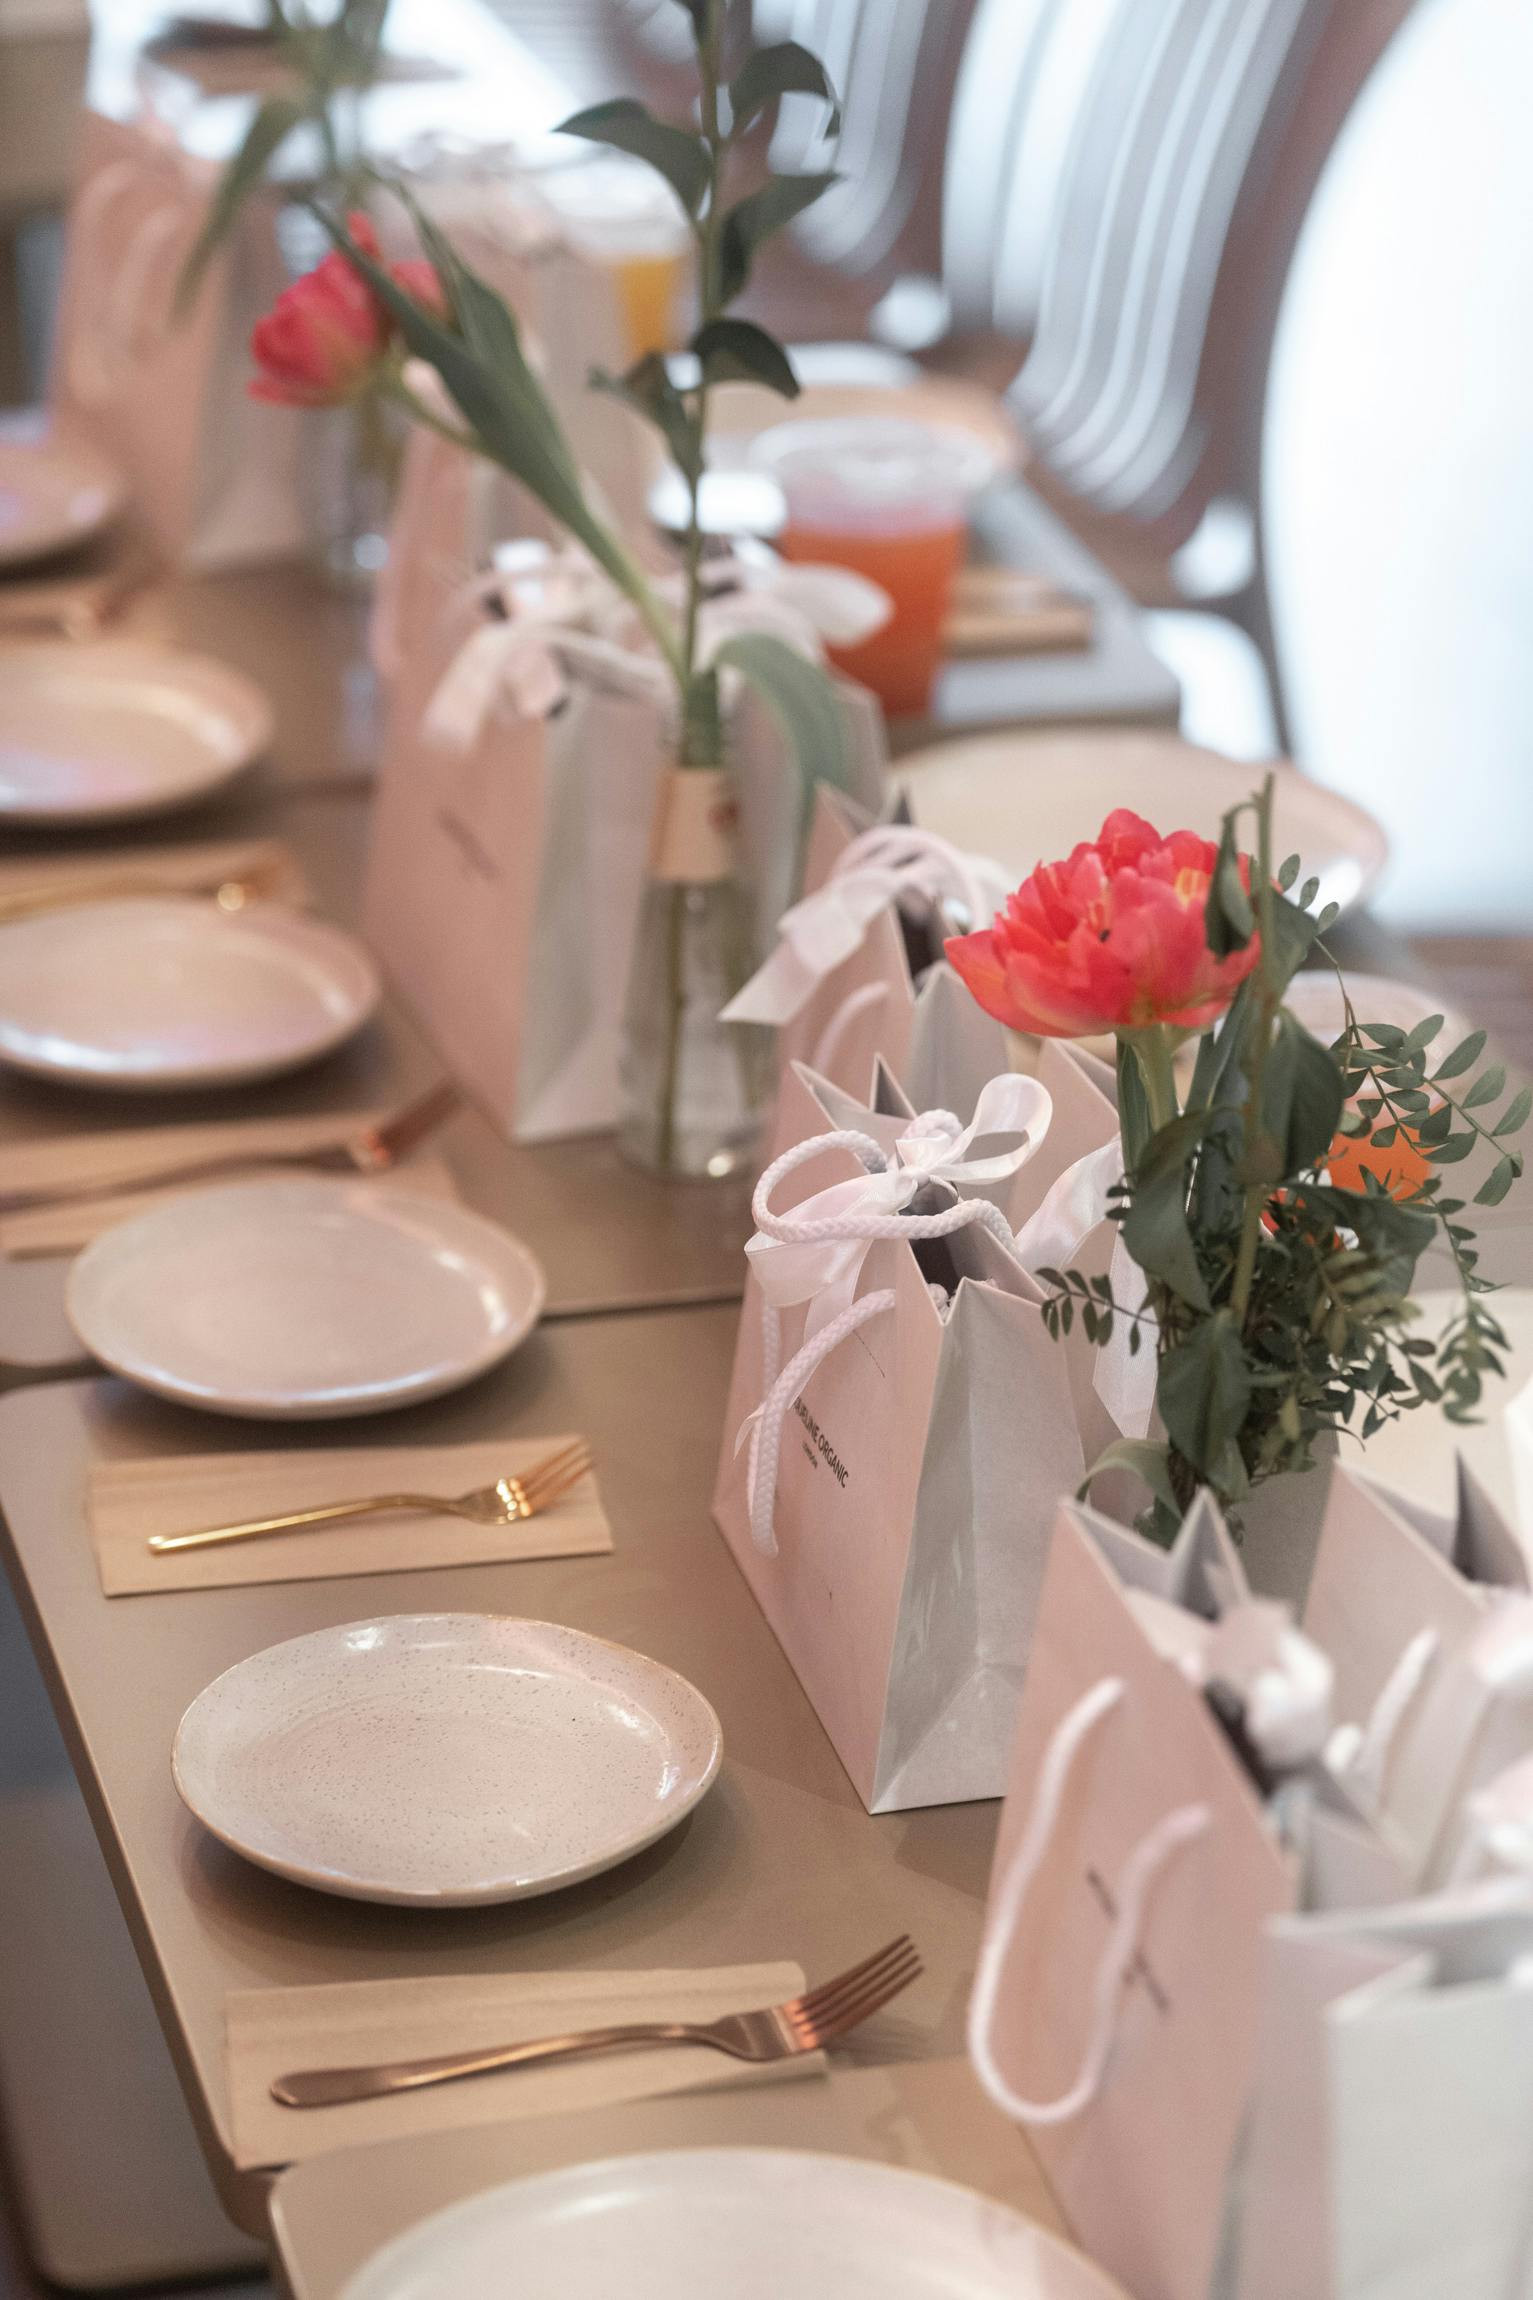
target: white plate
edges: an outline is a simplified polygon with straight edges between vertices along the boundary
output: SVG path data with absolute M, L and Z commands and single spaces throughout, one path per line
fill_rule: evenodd
M 260 1651 L 216 1679 L 186 1710 L 176 1736 L 172 1766 L 180 1796 L 207 1827 L 245 1857 L 296 1881 L 351 1898 L 454 1907 L 523 1898 L 573 1884 L 630 1857 L 677 1825 L 711 1786 L 722 1756 L 721 1728 L 711 1707 L 685 1679 L 643 1655 L 563 1626 L 478 1614 L 394 1616 L 321 1630 Z
M 1503 1420 L 1505 1409 L 1533 1377 L 1533 1289 L 1508 1286 L 1485 1298 L 1485 1306 L 1506 1331 L 1510 1347 L 1503 1357 L 1507 1379 L 1488 1380 L 1475 1424 L 1454 1427 L 1430 1404 L 1405 1415 L 1367 1440 L 1360 1457 L 1355 1446 L 1343 1440 L 1342 1462 L 1358 1460 L 1367 1471 L 1441 1515 L 1451 1517 L 1456 1509 L 1457 1458 L 1462 1458 L 1512 1522 L 1516 1523 L 1516 1494 L 1511 1455 Z M 1459 1312 L 1462 1300 L 1457 1291 L 1424 1290 L 1415 1297 L 1423 1315 L 1415 1331 L 1434 1339 Z M 1496 1258 L 1494 1233 L 1487 1229 L 1480 1244 L 1486 1273 L 1494 1275 Z M 1472 1207 L 1463 1219 L 1474 1225 L 1477 1215 Z
M 152 897 L 74 905 L 0 925 L 0 1059 L 26 1071 L 105 1089 L 153 1090 L 238 1083 L 275 1076 L 313 1061 L 351 1037 L 370 1018 L 381 992 L 375 965 L 359 941 L 331 924 L 269 903 L 233 914 L 196 897 Z
M 270 747 L 273 731 L 270 711 L 260 691 L 238 673 L 210 658 L 142 642 L 104 641 L 69 645 L 27 645 L 7 650 L 0 679 L 0 819 L 40 825 L 93 825 L 155 816 L 188 804 L 230 780 Z
M 481 2192 L 419 2223 L 376 2255 L 349 2281 L 341 2300 L 479 2300 L 503 2293 L 518 2300 L 776 2300 L 1127 2300 L 1115 2281 L 1037 2224 L 974 2191 L 895 2166 L 791 2150 L 721 2148 L 661 2152 L 571 2166 Z
M 1449 1008 L 1416 985 L 1381 976 L 1344 970 L 1345 989 L 1359 1024 L 1391 1024 L 1407 1031 L 1434 1014 L 1444 1014 L 1444 1024 L 1434 1050 L 1445 1055 L 1457 1039 L 1466 1035 L 1470 1026 Z M 1310 1033 L 1328 1046 L 1340 1035 L 1346 1023 L 1342 987 L 1331 969 L 1319 968 L 1294 976 L 1285 995 L 1285 1003 Z
M 993 856 L 1017 884 L 1041 862 L 1062 859 L 1078 843 L 1096 838 L 1108 813 L 1129 806 L 1164 832 L 1186 828 L 1217 839 L 1223 812 L 1259 790 L 1264 769 L 1188 745 L 1170 733 L 1116 731 L 991 735 L 939 744 L 902 759 L 894 776 L 918 823 L 971 852 Z M 1307 873 L 1321 878 L 1320 904 L 1336 901 L 1344 910 L 1364 899 L 1385 864 L 1388 843 L 1378 822 L 1350 801 L 1285 765 L 1277 774 L 1275 832 L 1278 859 L 1297 851 Z
M 70 1270 L 65 1304 L 77 1334 L 100 1361 L 154 1392 L 189 1405 L 259 1419 L 307 1419 L 365 1414 L 439 1395 L 476 1377 L 515 1348 L 535 1326 L 546 1294 L 542 1268 L 517 1238 L 462 1206 L 375 1181 L 279 1176 L 191 1191 L 107 1230 L 82 1252 Z
M 77 443 L 53 439 L 35 441 L 0 440 L 0 566 L 17 566 L 73 547 L 103 529 L 119 514 L 127 494 L 122 474 L 94 452 Z

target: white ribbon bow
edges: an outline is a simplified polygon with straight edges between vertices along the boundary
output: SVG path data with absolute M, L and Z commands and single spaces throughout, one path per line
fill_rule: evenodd
M 965 1128 L 951 1111 L 930 1111 L 908 1120 L 887 1157 L 869 1135 L 849 1134 L 814 1138 L 789 1150 L 764 1172 L 752 1200 L 757 1232 L 745 1249 L 764 1296 L 775 1310 L 809 1302 L 804 1338 L 809 1341 L 851 1303 L 871 1244 L 880 1238 L 941 1235 L 924 1227 L 927 1221 L 947 1221 L 947 1213 L 914 1222 L 903 1212 L 920 1190 L 932 1182 L 975 1191 L 1006 1180 L 1018 1172 L 1041 1144 L 1053 1111 L 1048 1090 L 1031 1078 L 1009 1073 L 989 1082 L 980 1095 L 972 1123 Z M 868 1171 L 812 1195 L 787 1214 L 775 1214 L 769 1201 L 777 1182 L 832 1140 L 857 1149 Z M 963 1223 L 984 1219 L 1011 1252 L 1012 1232 L 994 1205 L 964 1205 Z
M 475 746 L 497 701 L 505 694 L 522 716 L 546 717 L 568 694 L 568 673 L 578 668 L 619 693 L 650 699 L 664 710 L 674 705 L 673 679 L 645 633 L 632 604 L 580 547 L 528 539 L 499 548 L 492 577 L 475 581 L 474 597 L 499 613 L 468 636 L 427 705 L 423 726 L 428 742 L 461 753 Z M 698 616 L 698 664 L 709 665 L 727 640 L 746 632 L 766 632 L 813 660 L 823 659 L 823 640 L 840 645 L 878 628 L 890 613 L 887 595 L 858 575 L 831 568 L 790 566 L 771 553 L 740 552 L 707 564 L 708 592 Z M 682 577 L 657 582 L 657 593 L 680 613 L 685 599 Z
M 999 864 L 963 852 L 935 834 L 909 825 L 884 825 L 858 835 L 841 853 L 824 885 L 785 911 L 778 923 L 778 944 L 764 964 L 722 1011 L 722 1020 L 780 1025 L 795 1019 L 829 975 L 860 948 L 876 918 L 903 896 L 919 896 L 931 903 L 950 901 L 962 906 L 969 924 L 989 919 L 1006 900 L 1007 880 Z

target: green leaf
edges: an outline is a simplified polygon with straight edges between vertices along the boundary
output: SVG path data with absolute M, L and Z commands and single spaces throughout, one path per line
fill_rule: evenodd
M 278 148 L 307 115 L 307 104 L 298 97 L 271 97 L 258 108 L 241 145 L 222 172 L 202 228 L 185 261 L 176 287 L 174 309 L 178 318 L 188 313 L 214 254 L 227 237 L 246 199 L 261 183 Z
M 824 133 L 834 136 L 841 125 L 836 93 L 822 62 L 802 44 L 790 40 L 760 48 L 749 55 L 729 88 L 733 133 L 744 133 L 767 108 L 788 93 L 822 98 L 829 111 Z
M 698 216 L 708 189 L 710 170 L 707 148 L 698 136 L 660 121 L 637 98 L 618 97 L 583 109 L 562 122 L 557 131 L 620 150 L 646 162 L 670 184 L 690 216 Z
M 1216 863 L 1211 878 L 1205 910 L 1205 941 L 1211 953 L 1221 959 L 1248 947 L 1256 928 L 1255 913 L 1240 873 L 1240 856 L 1235 833 L 1236 814 L 1232 811 L 1224 817 Z
M 1533 1107 L 1533 1088 L 1524 1087 L 1516 1095 L 1492 1130 L 1492 1139 L 1500 1138 L 1516 1132 L 1525 1124 Z
M 1486 1070 L 1462 1097 L 1461 1106 L 1465 1111 L 1482 1106 L 1496 1099 L 1504 1090 L 1506 1081 L 1504 1067 L 1498 1064 Z
M 1475 1203 L 1488 1206 L 1497 1205 L 1505 1198 L 1514 1181 L 1518 1179 L 1522 1171 L 1522 1161 L 1519 1155 L 1509 1154 L 1501 1157 L 1487 1179 L 1476 1193 Z
M 695 336 L 690 347 L 699 360 L 704 378 L 709 384 L 739 379 L 758 383 L 789 400 L 798 397 L 801 388 L 785 351 L 764 329 L 751 322 L 731 317 L 712 321 Z
M 1238 1440 L 1251 1399 L 1251 1383 L 1238 1328 L 1229 1312 L 1222 1310 L 1196 1324 L 1186 1339 L 1160 1359 L 1156 1399 L 1165 1428 L 1174 1446 L 1200 1474 L 1225 1493 L 1240 1481 L 1231 1474 L 1239 1459 Z
M 1138 1058 L 1130 1040 L 1120 1037 L 1117 1042 L 1116 1068 L 1119 1121 L 1126 1165 L 1131 1169 L 1137 1165 L 1150 1140 L 1152 1132 L 1148 1101 Z
M 1211 1305 L 1196 1255 L 1187 1218 L 1185 1168 L 1180 1165 L 1148 1182 L 1136 1183 L 1130 1209 L 1121 1227 L 1124 1244 L 1146 1276 L 1164 1284 L 1191 1307 L 1206 1311 Z
M 1333 1143 L 1343 1108 L 1342 1074 L 1332 1057 L 1286 1010 L 1280 1012 L 1264 1076 L 1263 1125 L 1278 1146 L 1283 1176 L 1291 1176 L 1321 1164 Z
M 653 596 L 641 571 L 586 501 L 578 470 L 543 389 L 527 361 L 513 316 L 496 293 L 464 264 L 437 228 L 407 200 L 461 333 L 428 312 L 352 241 L 344 228 L 316 205 L 313 211 L 395 318 L 408 351 L 435 368 L 485 456 L 513 474 L 592 556 L 626 595 L 653 613 Z
M 660 431 L 677 466 L 690 483 L 700 465 L 700 445 L 684 398 L 672 382 L 664 355 L 652 352 L 642 359 L 623 376 L 614 376 L 602 369 L 592 369 L 588 379 L 590 388 L 623 402 Z
M 725 642 L 713 659 L 719 667 L 732 666 L 746 678 L 778 720 L 803 777 L 805 820 L 812 801 L 814 784 L 821 781 L 846 791 L 851 785 L 851 762 L 842 705 L 834 683 L 826 671 L 769 633 L 743 632 Z
M 1446 1017 L 1440 1014 L 1434 1014 L 1422 1020 L 1408 1032 L 1399 1050 L 1402 1054 L 1423 1050 L 1442 1029 Z
M 1168 1450 L 1164 1445 L 1150 1441 L 1120 1438 L 1114 1441 L 1096 1458 L 1077 1491 L 1080 1499 L 1089 1499 L 1090 1491 L 1098 1477 L 1114 1468 L 1126 1470 L 1138 1478 L 1157 1501 L 1163 1503 L 1179 1523 L 1181 1512 L 1170 1475 Z
M 1434 1074 L 1434 1079 L 1440 1081 L 1454 1078 L 1469 1070 L 1478 1059 L 1485 1046 L 1487 1034 L 1483 1029 L 1466 1036 L 1439 1065 Z
M 834 171 L 777 177 L 740 201 L 723 219 L 719 272 L 720 301 L 728 303 L 741 293 L 748 282 L 753 255 L 766 239 L 814 203 L 838 178 Z

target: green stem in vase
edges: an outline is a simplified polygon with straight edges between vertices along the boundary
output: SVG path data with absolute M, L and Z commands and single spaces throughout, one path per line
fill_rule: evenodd
M 680 1075 L 680 1059 L 685 999 L 684 971 L 686 926 L 686 887 L 679 883 L 671 886 L 668 893 L 666 931 L 666 1013 L 658 1133 L 658 1163 L 663 1172 L 672 1172 L 676 1162 L 676 1114 Z

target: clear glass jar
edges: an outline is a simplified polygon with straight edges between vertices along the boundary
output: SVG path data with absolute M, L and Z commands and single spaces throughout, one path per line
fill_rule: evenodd
M 409 419 L 396 405 L 368 392 L 347 406 L 306 414 L 302 439 L 304 500 L 311 558 L 341 589 L 370 590 L 387 559 L 389 534 Z
M 643 897 L 629 982 L 620 1063 L 623 1110 L 619 1126 L 619 1147 L 632 1162 L 658 1175 L 723 1179 L 749 1163 L 754 1155 L 770 1089 L 770 1031 L 759 1026 L 721 1023 L 719 1013 L 751 972 L 749 914 L 739 882 L 732 876 L 697 882 L 650 879 Z

